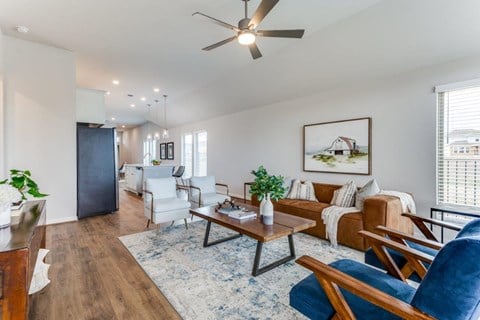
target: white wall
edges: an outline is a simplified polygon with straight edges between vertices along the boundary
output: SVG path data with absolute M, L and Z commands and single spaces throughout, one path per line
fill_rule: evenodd
M 83 88 L 76 88 L 76 122 L 94 124 L 105 124 L 106 115 L 105 102 L 105 92 L 100 90 L 89 89 Z
M 436 97 L 432 90 L 435 85 L 471 79 L 480 77 L 480 56 L 437 66 L 422 69 L 369 83 L 357 83 L 314 95 L 288 101 L 177 128 L 179 137 L 182 132 L 204 129 L 208 130 L 208 173 L 217 176 L 217 180 L 229 184 L 233 194 L 243 196 L 243 182 L 253 180 L 250 171 L 263 164 L 271 173 L 329 183 L 344 183 L 351 179 L 361 186 L 371 178 L 367 176 L 303 172 L 302 140 L 303 125 L 315 123 L 364 117 L 372 117 L 372 176 L 377 179 L 382 189 L 407 191 L 414 194 L 420 214 L 428 215 L 430 206 L 435 203 Z
M 47 223 L 54 223 L 76 219 L 76 152 L 75 93 L 76 87 L 74 54 L 68 51 L 10 37 L 4 36 L 5 107 L 6 145 L 6 168 L 30 169 L 42 192 L 50 194 L 47 199 Z

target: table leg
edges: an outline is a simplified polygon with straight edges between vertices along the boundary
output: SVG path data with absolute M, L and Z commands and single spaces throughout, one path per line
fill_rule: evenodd
M 242 234 L 235 235 L 225 238 L 217 240 L 210 242 L 208 242 L 211 226 L 211 221 L 208 221 L 207 224 L 206 231 L 203 244 L 203 247 L 208 247 L 214 245 L 231 240 L 238 238 L 242 236 Z
M 291 233 L 288 237 L 290 255 L 283 258 L 263 267 L 259 268 L 263 244 L 263 242 L 259 241 L 257 243 L 256 253 L 255 255 L 252 273 L 253 276 L 257 276 L 275 268 L 276 267 L 294 259 L 295 259 L 295 251 L 293 239 L 293 235 Z

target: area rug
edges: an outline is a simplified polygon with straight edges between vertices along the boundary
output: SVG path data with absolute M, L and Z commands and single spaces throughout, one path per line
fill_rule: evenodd
M 206 248 L 202 247 L 206 224 L 203 220 L 189 224 L 188 231 L 181 225 L 124 236 L 119 238 L 141 266 L 181 316 L 186 319 L 305 319 L 302 315 L 289 306 L 289 290 L 311 272 L 292 261 L 256 277 L 251 275 L 256 246 L 256 241 L 246 236 Z M 326 241 L 304 234 L 295 234 L 294 238 L 297 257 L 307 254 L 327 263 L 344 258 L 362 261 L 364 253 L 341 246 L 334 248 Z M 289 253 L 287 237 L 264 244 L 261 265 L 274 261 Z M 210 241 L 234 234 L 231 230 L 212 224 Z

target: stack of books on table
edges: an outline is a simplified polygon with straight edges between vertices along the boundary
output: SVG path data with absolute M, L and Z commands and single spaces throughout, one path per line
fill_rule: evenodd
M 254 218 L 257 216 L 256 212 L 252 211 L 249 211 L 238 210 L 228 213 L 229 217 L 236 219 L 241 220 L 247 219 Z

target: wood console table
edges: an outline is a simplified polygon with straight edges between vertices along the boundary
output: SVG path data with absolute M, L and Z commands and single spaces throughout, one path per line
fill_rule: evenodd
M 45 221 L 46 217 L 45 208 L 45 200 L 38 201 L 30 201 L 24 204 L 20 215 L 12 218 L 12 222 L 11 227 L 0 229 L 0 319 L 27 319 L 28 315 L 28 293 L 39 249 L 45 247 L 45 240 L 46 232 Z

